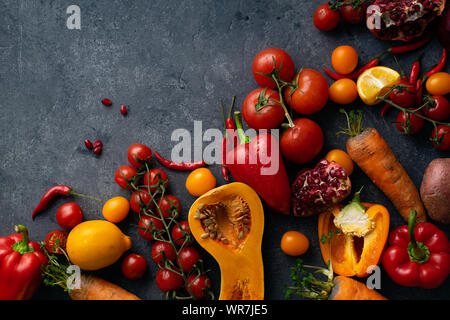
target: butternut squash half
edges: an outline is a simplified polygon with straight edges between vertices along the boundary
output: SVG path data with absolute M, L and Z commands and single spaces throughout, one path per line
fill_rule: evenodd
M 219 265 L 221 273 L 221 281 L 220 300 L 264 300 L 264 273 L 261 248 L 264 225 L 264 213 L 261 201 L 257 193 L 250 187 L 244 183 L 234 182 L 211 190 L 197 199 L 190 208 L 189 215 L 189 225 L 192 233 L 199 244 L 212 255 Z

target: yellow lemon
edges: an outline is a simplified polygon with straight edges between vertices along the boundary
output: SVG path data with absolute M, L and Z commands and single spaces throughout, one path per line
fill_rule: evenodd
M 129 212 L 130 206 L 129 200 L 123 197 L 119 196 L 109 199 L 104 205 L 102 211 L 103 215 L 105 219 L 111 222 L 116 223 L 120 222 L 126 218 Z
M 113 223 L 103 220 L 89 220 L 81 223 L 71 230 L 68 236 L 66 246 L 67 253 L 72 263 L 79 266 L 82 270 L 97 270 L 108 266 L 114 263 L 121 257 L 123 253 L 131 248 L 132 243 L 131 238 L 127 236 Z
M 379 66 L 365 70 L 358 78 L 357 83 L 357 90 L 360 97 L 365 104 L 370 105 L 374 105 L 380 102 L 377 98 L 386 94 L 389 89 L 400 81 L 400 74 L 396 71 L 387 67 Z

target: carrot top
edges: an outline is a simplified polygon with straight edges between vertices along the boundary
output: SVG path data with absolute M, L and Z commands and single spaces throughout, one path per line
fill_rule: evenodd
M 344 109 L 340 109 L 340 112 L 345 114 L 345 115 L 347 119 L 347 128 L 341 127 L 341 131 L 340 131 L 336 134 L 346 134 L 352 136 L 350 137 L 354 137 L 362 133 L 364 129 L 362 126 L 362 114 L 361 110 L 351 110 L 348 114 Z

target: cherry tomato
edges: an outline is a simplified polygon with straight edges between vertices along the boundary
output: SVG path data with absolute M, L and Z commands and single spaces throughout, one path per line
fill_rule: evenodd
M 358 64 L 358 55 L 356 51 L 353 47 L 347 45 L 343 45 L 336 48 L 333 52 L 331 58 L 332 65 L 336 72 L 343 75 L 348 74 L 355 70 Z
M 450 115 L 450 104 L 448 100 L 444 97 L 442 96 L 432 96 L 430 99 L 434 101 L 430 107 L 425 107 L 424 111 L 426 116 L 436 121 L 443 121 L 447 119 Z
M 153 245 L 151 250 L 151 254 L 152 258 L 156 264 L 158 264 L 164 260 L 164 255 L 168 260 L 173 261 L 177 258 L 176 253 L 172 245 L 166 242 L 160 241 L 156 241 Z
M 181 212 L 181 205 L 180 201 L 176 196 L 172 195 L 168 194 L 170 195 L 165 195 L 164 197 L 159 199 L 158 204 L 159 207 L 164 218 L 168 219 L 173 217 L 176 218 Z
M 184 272 L 189 273 L 193 268 L 195 264 L 199 261 L 201 257 L 199 251 L 195 248 L 191 246 L 184 248 L 180 250 L 179 255 L 179 261 L 177 261 L 178 265 L 178 266 L 182 268 Z
M 291 57 L 284 50 L 277 48 L 268 48 L 259 52 L 255 57 L 252 64 L 252 71 L 256 82 L 263 88 L 267 87 L 272 89 L 276 89 L 277 85 L 270 76 L 262 75 L 260 73 L 270 74 L 275 68 L 276 72 L 281 67 L 278 74 L 278 78 L 288 83 L 292 78 L 295 71 L 294 63 Z M 275 66 L 273 65 L 275 60 Z
M 334 149 L 334 150 L 329 151 L 325 158 L 327 161 L 331 162 L 333 161 L 339 164 L 344 170 L 348 176 L 350 176 L 354 170 L 354 166 L 353 162 L 351 158 L 347 153 L 343 151 L 338 149 Z
M 351 24 L 356 24 L 361 23 L 364 19 L 365 21 L 367 8 L 368 7 L 367 3 L 364 1 L 361 5 L 361 6 L 353 8 L 353 4 L 345 4 L 340 7 L 340 12 L 344 21 Z
M 212 173 L 208 168 L 198 168 L 191 172 L 188 176 L 185 184 L 186 188 L 190 194 L 197 197 L 202 195 L 216 186 L 216 179 Z
M 302 69 L 296 77 L 298 80 L 298 89 L 295 90 L 290 87 L 287 88 L 284 93 L 285 99 L 289 106 L 297 112 L 301 114 L 312 114 L 321 110 L 326 104 L 328 100 L 329 92 L 328 83 L 322 74 L 313 69 Z
M 140 278 L 144 275 L 147 270 L 148 266 L 146 259 L 142 256 L 138 254 L 134 253 L 132 253 L 128 255 L 123 259 L 121 267 L 122 267 L 122 272 L 125 277 L 129 279 L 136 279 Z
M 121 196 L 117 196 L 119 197 L 114 197 L 108 200 L 103 206 L 102 213 L 105 219 L 113 223 L 118 223 L 124 220 L 128 215 L 130 207 L 129 200 Z
M 170 270 L 164 269 L 159 269 L 156 275 L 156 283 L 160 290 L 164 292 L 173 291 L 173 290 L 177 290 L 183 287 L 184 281 L 182 277 L 178 274 Z
M 432 95 L 440 95 L 442 96 L 450 93 L 450 74 L 445 72 L 438 72 L 429 77 L 426 83 L 426 88 L 428 92 Z
M 152 153 L 151 149 L 147 146 L 143 144 L 137 143 L 132 143 L 128 149 L 127 156 L 129 163 L 132 165 L 136 168 L 140 168 L 145 162 L 150 163 L 152 159 Z
M 415 115 L 410 113 L 406 113 L 406 114 L 402 111 L 400 111 L 396 119 L 396 126 L 399 131 L 404 134 L 414 134 L 418 132 L 423 128 L 424 124 L 424 120 L 421 118 Z
M 133 167 L 129 165 L 121 165 L 116 171 L 115 176 L 115 180 L 118 185 L 124 189 L 129 190 L 133 189 L 132 188 L 129 184 L 129 180 L 130 182 L 134 178 L 137 173 L 137 170 Z
M 157 185 L 160 183 L 160 179 L 161 179 L 161 183 L 163 183 L 164 189 L 168 187 L 169 180 L 168 182 L 168 176 L 166 172 L 160 169 L 150 169 L 148 173 L 145 174 L 144 179 L 144 184 L 145 186 L 150 186 L 150 192 L 153 193 L 158 189 Z M 147 187 L 145 188 L 148 189 Z
M 282 236 L 281 243 L 281 248 L 284 253 L 291 256 L 296 256 L 303 255 L 308 250 L 309 246 L 309 241 L 307 237 L 302 233 L 295 231 L 288 231 Z
M 353 102 L 357 99 L 358 95 L 356 83 L 350 79 L 340 79 L 335 82 L 330 86 L 329 91 L 329 95 L 331 100 L 336 103 L 341 104 L 349 104 Z
M 320 5 L 315 11 L 313 18 L 313 22 L 316 28 L 322 31 L 329 31 L 337 27 L 339 23 L 340 19 L 340 15 L 339 11 L 335 11 L 331 9 L 328 3 Z
M 280 97 L 277 91 L 267 88 L 259 88 L 248 94 L 242 105 L 242 114 L 244 119 L 248 126 L 256 130 L 263 129 L 273 129 L 278 128 L 283 121 L 285 116 L 284 110 L 279 103 L 273 101 L 273 100 L 280 101 Z
M 139 221 L 138 226 L 138 230 L 141 237 L 146 240 L 153 240 L 154 238 L 152 232 L 152 228 L 156 229 L 157 230 L 164 230 L 164 226 L 161 220 L 158 219 L 154 217 L 145 215 L 142 215 Z
M 211 282 L 210 278 L 206 275 L 198 275 L 194 274 L 190 276 L 189 276 L 187 280 L 187 283 L 185 287 L 187 292 L 193 295 L 196 299 L 200 299 L 204 298 L 205 294 L 205 293 L 211 286 Z
M 432 133 L 431 138 L 433 142 L 433 146 L 437 149 L 443 151 L 449 151 L 450 149 L 450 127 L 448 127 L 443 125 L 439 125 L 438 124 L 437 129 L 433 129 Z
M 63 249 L 61 250 L 66 250 L 66 245 L 68 234 L 68 232 L 61 230 L 53 230 L 47 234 L 45 240 L 44 239 L 45 245 L 45 247 L 48 252 L 54 254 L 63 254 L 63 253 L 59 248 Z
M 182 246 L 183 244 L 186 245 L 192 242 L 192 236 L 188 236 L 192 234 L 191 233 L 188 221 L 181 221 L 173 227 L 172 232 L 171 234 L 172 238 L 177 245 Z
M 61 205 L 57 210 L 56 215 L 56 219 L 59 226 L 65 229 L 71 229 L 83 221 L 83 214 L 81 209 L 79 205 L 74 202 L 68 202 Z
M 394 103 L 402 107 L 407 108 L 412 106 L 415 104 L 417 95 L 416 91 L 415 86 L 411 85 L 408 80 L 401 80 L 399 83 L 390 94 L 389 97 Z
M 281 152 L 285 158 L 291 162 L 298 164 L 304 164 L 314 159 L 318 155 L 322 148 L 324 143 L 324 137 L 323 132 L 319 125 L 310 119 L 302 118 L 294 120 L 295 127 L 289 129 L 282 135 L 280 143 Z
M 144 190 L 137 190 L 132 193 L 130 200 L 130 206 L 133 211 L 137 213 L 138 213 L 142 212 L 141 207 L 146 208 L 152 209 L 154 207 L 154 203 L 152 199 L 152 196 L 150 196 L 147 190 L 143 189 Z

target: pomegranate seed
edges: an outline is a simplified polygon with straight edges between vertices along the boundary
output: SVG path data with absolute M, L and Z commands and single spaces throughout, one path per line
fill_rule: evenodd
M 94 143 L 93 147 L 96 148 L 100 147 L 100 149 L 103 145 L 101 140 L 96 140 Z
M 96 155 L 100 155 L 102 151 L 102 147 L 100 146 L 96 147 L 95 147 L 93 151 L 94 154 Z
M 83 141 L 85 142 L 84 143 L 86 147 L 86 148 L 90 150 L 93 149 L 93 145 L 91 141 L 87 139 Z
M 105 99 L 101 99 L 103 100 L 101 101 L 103 105 L 107 106 L 111 106 L 112 104 L 111 100 L 106 98 L 103 98 Z
M 121 114 L 125 116 L 126 114 L 127 116 L 127 109 L 125 105 L 121 105 L 120 110 Z

